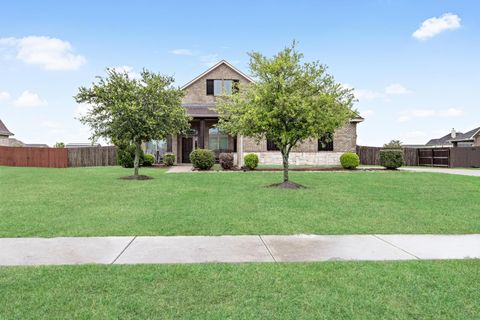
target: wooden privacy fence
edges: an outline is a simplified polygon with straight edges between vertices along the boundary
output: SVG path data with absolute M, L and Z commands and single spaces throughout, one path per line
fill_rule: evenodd
M 113 166 L 117 164 L 117 148 L 114 146 L 109 146 L 107 147 L 92 147 L 72 148 L 68 148 L 68 166 L 71 167 L 102 166 Z
M 59 148 L 44 148 L 22 147 L 10 147 L 0 146 L 0 165 L 10 166 L 33 167 L 67 168 L 68 162 L 67 149 Z
M 117 164 L 117 150 L 115 146 L 103 147 L 67 148 L 45 148 L 23 147 L 8 147 L 0 146 L 0 165 L 9 166 L 32 167 L 42 167 L 59 168 L 74 167 L 97 166 L 112 166 Z
M 455 148 L 450 148 L 450 167 L 480 168 L 480 147 L 459 147 Z
M 359 156 L 360 160 L 360 164 L 365 165 L 380 165 L 380 152 L 383 148 L 379 147 L 357 146 L 356 152 Z M 413 148 L 404 148 L 404 159 L 405 165 L 410 166 L 418 166 L 418 160 L 417 149 Z
M 480 147 L 455 147 L 453 148 L 404 148 L 404 158 L 406 166 L 425 166 L 440 167 L 463 168 L 480 168 Z M 379 156 L 381 148 L 377 147 L 357 146 L 357 155 L 358 153 L 361 165 L 380 165 Z

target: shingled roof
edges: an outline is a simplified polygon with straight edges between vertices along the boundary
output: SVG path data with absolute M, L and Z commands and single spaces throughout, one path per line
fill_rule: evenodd
M 426 145 L 448 145 L 452 143 L 453 142 L 467 142 L 472 141 L 475 139 L 475 135 L 479 133 L 480 133 L 480 127 L 479 127 L 466 132 L 467 133 L 456 132 L 456 137 L 454 138 L 453 139 L 451 133 L 448 134 L 440 138 L 434 139 L 429 140 Z
M 2 121 L 0 118 L 0 135 L 3 136 L 13 136 L 14 134 L 8 130 L 8 129 Z

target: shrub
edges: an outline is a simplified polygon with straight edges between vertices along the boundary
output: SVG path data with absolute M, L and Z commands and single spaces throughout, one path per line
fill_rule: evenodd
M 259 160 L 258 156 L 255 154 L 248 154 L 244 156 L 244 158 L 245 166 L 250 169 L 253 170 L 258 166 Z
M 224 170 L 231 170 L 234 166 L 234 158 L 233 154 L 229 153 L 220 153 L 219 157 L 219 161 L 221 166 Z
M 392 140 L 388 143 L 384 144 L 383 148 L 386 149 L 402 149 L 402 142 L 399 140 Z
M 340 160 L 342 167 L 346 169 L 355 169 L 360 163 L 359 156 L 355 153 L 350 152 L 346 152 L 341 155 Z
M 396 169 L 402 166 L 404 162 L 403 154 L 403 150 L 399 149 L 382 149 L 384 150 L 380 150 L 380 164 L 384 167 L 388 169 Z
M 212 168 L 215 162 L 215 158 L 214 154 L 211 150 L 205 149 L 196 149 L 190 153 L 190 162 L 191 160 L 193 166 L 198 169 L 201 170 L 208 170 Z
M 155 162 L 155 157 L 151 154 L 144 154 L 144 157 L 143 166 L 152 166 Z
M 122 145 L 118 146 L 118 150 L 117 159 L 118 164 L 125 168 L 133 168 L 134 166 L 135 149 L 135 145 L 131 144 L 127 144 L 129 145 Z M 143 151 L 142 149 L 140 156 L 140 160 L 139 165 L 143 165 L 144 155 Z
M 175 162 L 176 159 L 175 154 L 171 153 L 165 153 L 163 156 L 163 164 L 166 166 L 173 166 Z

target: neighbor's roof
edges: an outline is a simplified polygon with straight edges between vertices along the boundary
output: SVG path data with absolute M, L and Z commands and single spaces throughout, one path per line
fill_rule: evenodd
M 475 136 L 479 133 L 480 133 L 480 127 L 473 129 L 465 133 L 458 132 L 456 133 L 456 137 L 454 140 L 451 136 L 451 132 L 446 135 L 440 138 L 435 139 L 431 139 L 426 145 L 447 145 L 452 143 L 450 142 L 460 142 L 473 141 Z
M 480 127 L 479 127 L 462 134 L 458 134 L 457 132 L 457 135 L 455 139 L 451 139 L 450 141 L 460 142 L 461 141 L 468 141 L 472 140 L 473 141 L 475 136 L 479 133 L 480 133 Z
M 254 80 L 244 73 L 225 60 L 222 60 L 217 63 L 198 76 L 193 79 L 181 87 L 182 90 L 186 88 L 204 76 L 220 66 L 224 64 L 225 65 L 232 69 L 251 82 L 255 82 Z
M 0 135 L 2 135 L 13 136 L 14 134 L 8 130 L 8 129 L 2 121 L 0 118 Z
M 24 144 L 25 147 L 29 147 L 42 148 L 48 148 L 50 147 L 46 144 Z

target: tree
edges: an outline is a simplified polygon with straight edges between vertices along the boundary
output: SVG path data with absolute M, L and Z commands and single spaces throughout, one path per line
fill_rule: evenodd
M 56 142 L 54 146 L 54 148 L 64 148 L 65 146 L 66 145 L 62 142 Z
M 392 140 L 388 143 L 384 144 L 383 148 L 388 149 L 402 149 L 403 147 L 403 143 L 399 140 Z
M 308 139 L 317 139 L 345 124 L 356 115 L 352 108 L 354 100 L 353 90 L 346 88 L 335 82 L 333 77 L 326 72 L 327 67 L 318 62 L 310 62 L 302 63 L 303 55 L 296 51 L 294 41 L 291 46 L 286 48 L 270 59 L 257 52 L 250 53 L 250 71 L 257 81 L 239 89 L 238 93 L 228 96 L 224 96 L 218 104 L 220 118 L 218 126 L 231 134 L 238 134 L 254 138 L 258 141 L 265 139 L 272 140 L 282 153 L 283 165 L 283 183 L 277 185 L 280 187 L 298 187 L 297 184 L 289 182 L 289 155 L 292 149 L 300 143 Z
M 181 105 L 181 99 L 184 93 L 181 89 L 173 87 L 174 78 L 143 70 L 139 79 L 132 78 L 125 72 L 118 72 L 113 69 L 107 69 L 107 78 L 98 77 L 98 81 L 93 83 L 91 88 L 80 87 L 75 99 L 77 103 L 87 103 L 93 107 L 79 119 L 82 123 L 90 126 L 93 132 L 92 139 L 95 140 L 100 137 L 116 142 L 135 144 L 134 173 L 133 178 L 138 178 L 141 149 L 142 142 L 166 139 L 169 135 L 181 133 L 189 127 L 189 119 L 184 109 Z

